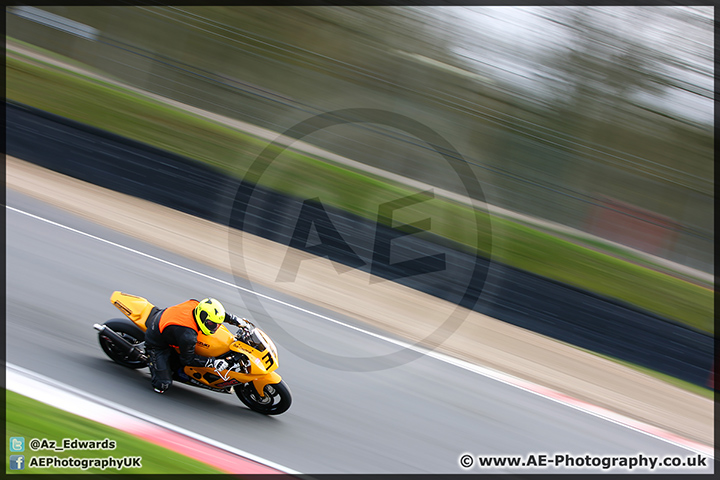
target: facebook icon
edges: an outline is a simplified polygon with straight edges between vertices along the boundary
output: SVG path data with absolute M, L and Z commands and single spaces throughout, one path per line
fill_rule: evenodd
M 13 470 L 23 470 L 24 468 L 24 455 L 11 455 L 10 458 L 10 469 Z

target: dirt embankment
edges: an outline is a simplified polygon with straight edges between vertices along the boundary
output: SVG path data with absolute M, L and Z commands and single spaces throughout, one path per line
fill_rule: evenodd
M 476 364 L 487 366 L 548 387 L 708 445 L 713 445 L 713 401 L 567 345 L 469 310 L 466 320 L 437 350 Z M 303 261 L 294 282 L 279 282 L 277 278 L 282 263 L 288 253 L 300 254 L 286 247 L 258 237 L 242 234 L 244 264 L 252 281 L 358 319 L 414 341 L 424 338 L 438 326 L 437 319 L 448 316 L 456 307 L 444 301 L 388 281 L 369 278 L 369 274 L 335 265 L 325 259 Z M 11 157 L 7 157 L 6 186 L 67 210 L 101 224 L 233 274 L 231 256 L 237 254 L 228 248 L 228 228 L 158 205 L 82 182 Z

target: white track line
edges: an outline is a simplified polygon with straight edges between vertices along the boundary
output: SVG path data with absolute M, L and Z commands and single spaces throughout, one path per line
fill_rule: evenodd
M 658 428 L 591 404 L 570 397 L 550 389 L 496 370 L 481 366 L 446 355 L 371 332 L 264 294 L 234 284 L 134 249 L 73 228 L 10 206 L 5 207 L 10 210 L 113 246 L 202 277 L 243 291 L 310 315 L 317 317 L 395 345 L 418 352 L 446 363 L 520 389 L 594 416 L 679 447 L 714 458 L 714 449 L 710 446 L 689 440 Z

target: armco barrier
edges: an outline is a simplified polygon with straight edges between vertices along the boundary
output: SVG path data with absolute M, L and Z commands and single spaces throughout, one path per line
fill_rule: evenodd
M 703 386 L 707 385 L 714 359 L 712 336 L 676 323 L 635 307 L 482 258 L 478 258 L 428 236 L 412 235 L 398 239 L 391 228 L 325 206 L 316 220 L 321 223 L 323 214 L 350 249 L 330 247 L 326 251 L 333 259 L 378 275 L 455 303 L 479 294 L 479 300 L 470 307 L 479 312 L 559 340 L 647 367 Z M 208 166 L 180 156 L 45 112 L 20 105 L 6 104 L 6 152 L 10 155 L 85 181 L 161 204 L 212 221 L 228 224 L 240 182 Z M 242 206 L 246 214 L 242 224 L 244 231 L 288 245 L 297 234 L 298 218 L 303 207 L 319 212 L 317 205 L 257 187 L 249 204 Z M 396 267 L 399 261 L 425 258 L 414 267 L 421 272 L 434 269 L 429 257 L 444 254 L 445 269 L 433 273 L 419 274 Z M 374 247 L 379 242 L 393 245 L 393 263 L 377 261 Z M 464 295 L 469 283 L 471 296 Z

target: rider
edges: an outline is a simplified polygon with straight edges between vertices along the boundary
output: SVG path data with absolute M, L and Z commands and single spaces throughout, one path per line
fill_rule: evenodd
M 180 360 L 183 366 L 211 367 L 221 371 L 228 368 L 229 359 L 218 357 L 206 357 L 195 354 L 195 348 L 199 335 L 213 335 L 223 322 L 243 328 L 248 328 L 250 323 L 226 312 L 222 304 L 214 298 L 205 298 L 201 302 L 193 299 L 165 309 L 153 311 L 146 321 L 147 329 L 145 339 L 146 350 L 148 354 L 152 385 L 156 393 L 163 393 L 172 385 L 172 373 L 170 365 L 170 357 L 174 346 L 178 347 Z

